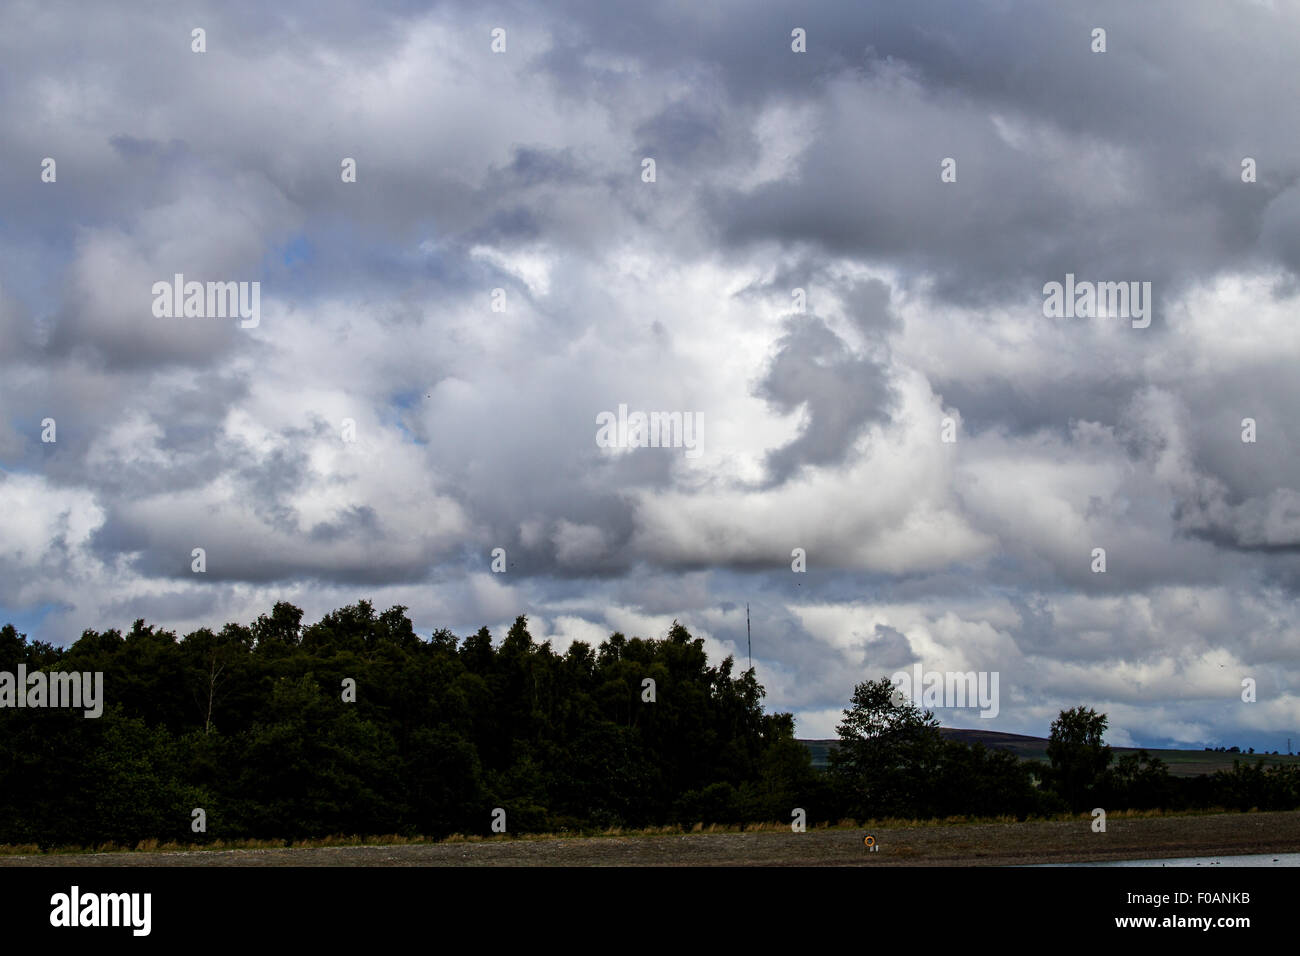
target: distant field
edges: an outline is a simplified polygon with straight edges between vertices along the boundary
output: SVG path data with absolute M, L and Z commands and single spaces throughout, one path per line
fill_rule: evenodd
M 1267 766 L 1277 762 L 1288 766 L 1300 763 L 1300 755 L 1274 755 L 1210 752 L 1198 750 L 1161 749 L 1146 748 L 1150 755 L 1157 756 L 1167 764 L 1171 775 L 1177 777 L 1189 777 L 1213 773 L 1220 770 L 1231 771 L 1234 758 L 1244 762 L 1263 761 Z M 1046 761 L 1047 738 L 987 731 L 948 728 L 940 728 L 944 738 L 972 745 L 978 742 L 989 748 L 1007 750 L 1026 760 Z M 838 742 L 834 739 L 806 739 L 799 741 L 810 749 L 814 766 L 824 768 L 828 763 L 828 752 Z M 1112 747 L 1117 758 L 1129 753 L 1137 753 L 1140 748 Z
M 0 855 L 0 867 L 135 866 L 418 866 L 885 866 L 904 865 L 958 866 L 1088 862 L 1300 852 L 1300 812 L 1151 816 L 1111 813 L 1105 834 L 1091 831 L 1091 817 L 1019 823 L 989 822 L 937 825 L 890 823 L 854 828 L 816 828 L 793 834 L 787 826 L 739 832 L 583 837 L 499 838 L 424 844 L 156 852 L 138 851 L 78 854 Z M 870 833 L 879 849 L 869 853 L 863 842 Z

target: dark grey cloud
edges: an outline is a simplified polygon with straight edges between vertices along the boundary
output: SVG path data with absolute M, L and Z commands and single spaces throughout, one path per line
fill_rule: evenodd
M 862 664 L 865 668 L 873 671 L 880 670 L 896 670 L 909 665 L 916 659 L 906 635 L 889 625 L 876 624 L 872 636 L 865 641 Z
M 776 344 L 776 352 L 755 391 L 780 414 L 788 414 L 803 410 L 808 418 L 797 439 L 768 453 L 767 462 L 771 481 L 779 483 L 789 479 L 802 465 L 834 465 L 842 462 L 852 449 L 854 441 L 867 424 L 887 422 L 892 396 L 885 367 L 878 359 L 854 353 L 820 318 L 811 315 L 789 319 L 786 332 Z

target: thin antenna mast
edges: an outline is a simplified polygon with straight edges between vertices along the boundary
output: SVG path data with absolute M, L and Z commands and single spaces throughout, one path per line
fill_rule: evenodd
M 749 661 L 749 668 L 752 669 L 752 643 L 750 629 L 750 623 L 749 606 L 747 601 L 746 609 L 747 625 L 747 650 Z

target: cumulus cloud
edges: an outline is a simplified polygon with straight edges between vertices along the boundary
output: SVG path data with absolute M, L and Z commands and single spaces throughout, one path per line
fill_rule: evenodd
M 520 612 L 558 649 L 614 631 L 658 637 L 678 618 L 718 656 L 744 653 L 746 602 L 768 706 L 796 712 L 804 736 L 830 736 L 855 682 L 908 666 L 1001 673 L 999 729 L 1042 734 L 1059 708 L 1085 702 L 1110 712 L 1115 742 L 1275 746 L 1299 718 L 1296 593 L 1300 590 L 1300 345 L 1293 318 L 1300 301 L 1300 134 L 1284 118 L 1300 91 L 1293 55 L 1300 15 L 1288 6 L 1104 2 L 1086 11 L 1015 0 L 993 6 L 805 4 L 797 12 L 744 5 L 622 7 L 576 0 L 541 9 L 378 2 L 361 11 L 303 3 L 102 11 L 16 2 L 0 10 L 0 49 L 9 79 L 0 119 L 0 371 L 0 615 L 55 643 L 142 617 L 179 631 L 251 618 L 286 599 L 313 615 L 360 598 L 408 606 L 420 629 L 504 627 Z M 1044 317 L 1042 287 L 1065 278 L 1152 282 L 1153 323 Z M 151 286 L 178 273 L 194 280 L 260 282 L 262 322 L 153 316 Z M 596 417 L 620 407 L 701 416 L 700 448 L 598 448 Z M 1093 21 L 1108 24 L 1109 53 L 1089 52 Z M 204 23 L 209 52 L 190 52 L 189 29 Z M 506 25 L 508 53 L 490 52 L 489 29 Z M 1240 703 L 1242 678 L 1258 680 L 1259 703 Z M 808 53 L 790 51 L 791 27 L 807 29 Z M 193 547 L 208 552 L 206 574 L 189 570 Z M 40 181 L 42 158 L 57 159 L 57 182 Z M 506 574 L 489 571 L 495 547 L 508 551 Z M 1257 161 L 1257 182 L 1241 181 L 1243 158 Z M 341 181 L 343 159 L 357 161 L 356 183 Z

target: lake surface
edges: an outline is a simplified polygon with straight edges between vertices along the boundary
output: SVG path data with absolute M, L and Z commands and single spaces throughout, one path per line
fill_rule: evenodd
M 1037 866 L 1056 867 L 1267 867 L 1300 866 L 1300 853 L 1253 854 L 1251 855 L 1199 857 L 1093 862 L 1058 864 L 1040 864 Z

